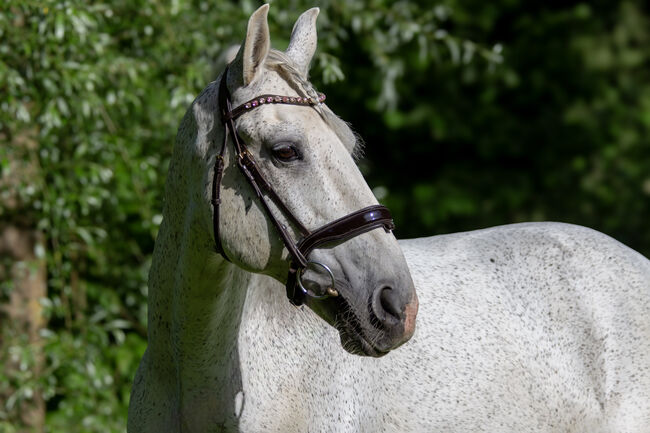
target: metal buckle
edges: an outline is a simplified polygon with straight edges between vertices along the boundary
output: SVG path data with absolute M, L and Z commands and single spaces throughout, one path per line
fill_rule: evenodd
M 238 155 L 240 159 L 244 159 L 245 157 L 249 160 L 250 160 L 254 162 L 253 156 L 252 154 L 247 147 L 242 146 L 243 148 L 241 152 Z
M 325 299 L 329 297 L 333 297 L 338 296 L 338 292 L 335 288 L 335 279 L 333 274 L 330 268 L 326 265 L 319 262 L 312 261 L 308 261 L 305 267 L 298 269 L 296 277 L 297 285 L 304 294 L 308 296 L 317 300 Z M 311 266 L 309 265 L 315 265 L 320 267 L 326 271 L 329 275 L 331 282 L 331 286 L 326 288 L 324 291 L 325 293 L 321 295 L 316 294 L 312 293 L 305 288 L 301 280 L 303 272 Z

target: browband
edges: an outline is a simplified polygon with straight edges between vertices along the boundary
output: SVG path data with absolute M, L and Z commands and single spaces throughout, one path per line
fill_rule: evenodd
M 226 113 L 225 114 L 224 121 L 233 120 L 248 111 L 262 105 L 269 104 L 281 104 L 307 106 L 315 106 L 325 101 L 326 97 L 323 93 L 319 93 L 318 101 L 312 98 L 275 95 L 271 95 L 267 94 L 259 96 L 245 103 Z

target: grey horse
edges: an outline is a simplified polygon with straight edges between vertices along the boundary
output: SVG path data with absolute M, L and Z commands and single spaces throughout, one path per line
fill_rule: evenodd
M 398 241 L 384 230 L 372 230 L 347 241 L 314 249 L 309 258 L 328 265 L 337 283 L 338 297 L 306 300 L 306 308 L 289 304 L 284 289 L 291 257 L 260 202 L 238 168 L 232 146 L 225 151 L 218 230 L 223 256 L 215 251 L 211 189 L 217 156 L 225 131 L 219 111 L 219 78 L 205 89 L 192 104 L 180 126 L 167 181 L 164 218 L 156 244 L 150 275 L 148 346 L 135 378 L 129 410 L 129 433 L 224 432 L 650 432 L 650 262 L 641 255 L 605 235 L 583 227 L 558 223 L 526 223 L 434 237 Z M 323 103 L 308 106 L 268 105 L 240 115 L 236 122 L 237 132 L 257 162 L 259 169 L 287 206 L 310 229 L 364 207 L 378 204 L 354 163 L 355 136 Z M 264 93 L 308 98 L 315 93 L 306 77 L 317 42 L 315 22 L 319 9 L 310 9 L 298 18 L 285 53 L 270 49 L 266 4 L 251 15 L 244 43 L 229 68 L 226 85 L 235 106 Z M 300 236 L 282 209 L 272 205 L 270 210 L 296 239 Z M 319 285 L 319 274 L 305 275 Z

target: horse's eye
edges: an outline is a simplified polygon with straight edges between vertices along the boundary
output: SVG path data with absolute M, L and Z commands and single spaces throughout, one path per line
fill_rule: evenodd
M 288 162 L 293 161 L 300 158 L 301 156 L 296 147 L 289 143 L 279 143 L 274 145 L 271 150 L 274 157 L 279 160 L 283 162 Z

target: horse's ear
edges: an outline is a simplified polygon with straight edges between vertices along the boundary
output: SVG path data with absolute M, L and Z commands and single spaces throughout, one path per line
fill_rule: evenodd
M 293 28 L 290 40 L 289 45 L 286 51 L 287 56 L 292 59 L 302 73 L 306 77 L 309 70 L 309 66 L 317 46 L 317 37 L 316 20 L 319 13 L 319 8 L 315 7 L 308 10 L 301 15 L 296 22 Z
M 234 61 L 231 69 L 234 71 L 241 70 L 242 85 L 246 86 L 255 80 L 262 69 L 262 66 L 270 50 L 270 40 L 269 29 L 267 20 L 269 4 L 264 4 L 253 13 L 249 19 L 246 37 Z

